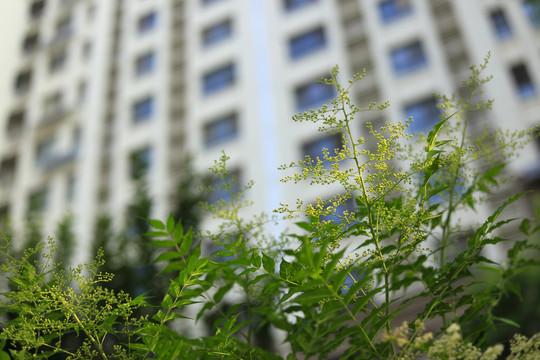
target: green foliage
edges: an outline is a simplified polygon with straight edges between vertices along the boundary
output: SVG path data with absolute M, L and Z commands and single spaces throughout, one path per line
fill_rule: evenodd
M 88 266 L 89 278 L 83 277 L 81 268 L 64 272 L 45 261 L 45 267 L 28 259 L 41 250 L 27 251 L 22 260 L 10 259 L 2 269 L 13 287 L 6 295 L 2 310 L 13 315 L 0 334 L 0 345 L 9 343 L 10 356 L 17 358 L 31 352 L 36 358 L 63 351 L 61 337 L 71 330 L 84 335 L 83 345 L 69 353 L 73 358 L 246 359 L 411 359 L 422 357 L 433 359 L 496 359 L 503 350 L 502 345 L 487 345 L 489 331 L 494 327 L 519 324 L 498 314 L 497 306 L 506 294 L 522 295 L 514 279 L 526 270 L 538 266 L 539 245 L 532 240 L 540 231 L 537 219 L 508 219 L 504 214 L 525 195 L 520 193 L 496 205 L 495 211 L 479 224 L 461 221 L 483 205 L 505 180 L 504 164 L 526 144 L 532 131 L 507 132 L 471 126 L 475 112 L 488 110 L 493 102 L 482 100 L 481 86 L 490 79 L 482 76 L 488 61 L 479 67 L 472 67 L 462 95 L 438 96 L 442 116 L 427 136 L 407 134 L 407 123 L 366 124 L 365 137 L 357 137 L 354 130 L 364 111 L 384 111 L 389 104 L 368 104 L 364 109 L 350 102 L 351 87 L 364 76 L 358 74 L 345 87 L 337 81 L 337 66 L 323 83 L 337 88 L 338 97 L 329 104 L 293 117 L 296 121 L 314 122 L 322 133 L 342 135 L 342 147 L 323 150 L 322 158 L 307 158 L 281 167 L 289 172 L 282 180 L 304 185 L 340 187 L 339 194 L 313 199 L 298 199 L 293 207 L 283 202 L 277 212 L 296 221 L 296 232 L 274 237 L 269 229 L 278 217 L 259 215 L 250 220 L 241 217 L 243 207 L 251 205 L 243 195 L 254 183 L 241 187 L 226 166 L 228 158 L 224 153 L 212 169 L 218 181 L 208 188 L 219 191 L 223 198 L 204 206 L 218 222 L 214 231 L 196 232 L 172 213 L 165 222 L 157 220 L 133 224 L 156 252 L 151 261 L 161 269 L 160 277 L 169 280 L 151 316 L 135 316 L 134 311 L 149 304 L 144 295 L 133 300 L 126 295 L 104 290 L 100 282 L 110 279 L 97 273 L 97 263 Z M 540 357 L 538 334 L 529 339 L 516 335 L 509 348 L 510 359 Z M 502 265 L 487 257 L 487 248 L 493 246 L 507 249 L 507 258 Z M 115 335 L 122 343 L 108 350 L 103 340 Z M 341 206 L 352 201 L 356 208 L 341 212 Z M 204 335 L 203 323 L 209 324 Z

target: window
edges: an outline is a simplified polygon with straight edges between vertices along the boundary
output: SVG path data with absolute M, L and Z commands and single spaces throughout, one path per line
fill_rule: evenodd
M 49 64 L 49 72 L 51 73 L 55 73 L 60 70 L 64 67 L 66 62 L 67 54 L 65 49 L 62 50 L 58 52 L 57 52 L 50 57 Z
M 334 156 L 335 152 L 334 149 L 341 149 L 343 145 L 342 142 L 342 134 L 329 134 L 304 143 L 302 147 L 302 151 L 306 157 L 308 156 L 316 163 L 318 157 L 322 162 L 324 158 L 323 150 L 321 149 L 326 148 L 328 151 L 330 156 Z
M 41 212 L 45 210 L 47 205 L 48 195 L 48 188 L 44 188 L 34 192 L 29 196 L 28 203 L 28 208 L 27 210 L 28 214 L 32 214 L 36 212 Z
M 216 44 L 232 36 L 232 21 L 229 19 L 226 20 L 211 26 L 207 28 L 203 31 L 203 45 L 208 46 Z
M 76 179 L 74 175 L 75 174 L 70 174 L 67 180 L 66 187 L 65 197 L 68 202 L 72 202 L 75 196 L 76 184 Z
M 231 195 L 226 187 L 226 181 L 220 178 L 215 177 L 212 181 L 210 186 L 213 190 L 208 194 L 208 201 L 210 204 L 214 204 L 219 201 L 223 201 L 227 202 L 231 200 Z M 240 192 L 240 170 L 234 170 L 229 172 L 227 178 L 227 182 L 230 186 L 230 191 L 234 194 Z
M 77 100 L 79 104 L 83 104 L 85 100 L 86 96 L 87 89 L 87 85 L 85 81 L 80 81 L 78 85 L 77 92 Z
M 215 70 L 211 71 L 204 75 L 203 80 L 203 90 L 204 94 L 209 95 L 218 92 L 227 88 L 233 85 L 235 80 L 235 70 L 233 64 L 229 64 L 225 66 Z
M 31 4 L 30 9 L 30 17 L 34 19 L 36 19 L 40 18 L 44 11 L 45 5 L 45 4 L 44 0 L 39 0 L 41 1 L 35 1 Z
M 202 0 L 202 4 L 205 6 L 208 6 L 212 4 L 217 3 L 223 0 Z
M 412 7 L 409 0 L 387 0 L 379 2 L 379 11 L 381 19 L 384 23 L 389 23 L 412 14 Z
M 24 40 L 23 39 L 22 49 L 24 53 L 28 55 L 33 53 L 37 48 L 38 44 L 38 34 L 31 34 L 27 36 L 26 36 Z
M 144 177 L 149 172 L 152 162 L 152 150 L 150 147 L 146 147 L 135 152 L 131 154 L 130 162 L 131 166 L 131 178 L 134 180 L 138 180 Z
M 431 96 L 405 106 L 404 112 L 406 117 L 412 117 L 414 121 L 410 124 L 409 131 L 412 133 L 420 132 L 430 128 L 432 126 L 439 120 L 440 111 L 437 106 L 437 100 Z
M 219 118 L 216 120 L 212 121 L 204 126 L 204 140 L 205 146 L 212 146 L 216 144 L 224 142 L 233 138 L 237 136 L 238 132 L 238 123 L 236 114 L 232 114 L 227 116 Z
M 533 27 L 538 28 L 540 27 L 540 0 L 524 0 L 523 3 L 524 10 L 530 22 Z
M 43 169 L 47 168 L 50 164 L 54 157 L 55 147 L 56 141 L 54 135 L 48 138 L 37 144 L 36 149 L 35 157 L 36 167 Z
M 326 46 L 326 40 L 323 28 L 318 28 L 308 32 L 294 37 L 290 39 L 289 44 L 289 54 L 292 59 L 297 59 L 303 57 L 323 48 Z
M 155 56 L 154 52 L 150 51 L 150 52 L 144 54 L 138 57 L 135 62 L 135 71 L 137 76 L 141 76 L 152 72 L 154 68 L 155 64 Z
M 17 166 L 17 156 L 8 157 L 4 158 L 0 164 L 0 186 L 8 186 L 12 185 L 15 179 L 15 175 Z
M 138 32 L 141 33 L 145 33 L 153 29 L 156 25 L 157 16 L 155 12 L 151 12 L 139 18 L 138 25 L 137 23 Z
M 133 106 L 133 114 L 132 114 L 134 122 L 141 122 L 149 120 L 153 117 L 154 111 L 154 101 L 152 97 L 148 97 L 143 99 L 136 102 Z
M 528 99 L 535 96 L 536 90 L 531 78 L 525 65 L 526 64 L 519 64 L 512 67 L 511 71 L 518 94 L 521 99 Z
M 287 11 L 292 11 L 303 7 L 316 2 L 318 0 L 284 0 L 284 6 Z
M 22 133 L 25 121 L 25 113 L 22 109 L 18 111 L 14 112 L 9 116 L 7 124 L 7 130 L 8 136 L 16 136 Z
M 393 68 L 395 74 L 399 75 L 403 75 L 411 73 L 426 67 L 427 63 L 420 41 L 415 41 L 415 42 L 402 46 L 396 48 L 391 51 L 391 60 Z
M 17 94 L 21 95 L 26 93 L 29 89 L 31 84 L 31 75 L 32 75 L 30 70 L 19 73 L 16 78 L 14 86 L 16 94 Z
M 296 89 L 296 95 L 295 93 L 296 100 L 297 110 L 301 111 L 320 106 L 328 102 L 336 96 L 336 92 L 333 86 L 328 86 L 315 81 L 306 84 L 301 86 Z
M 512 30 L 505 14 L 502 9 L 498 9 L 491 12 L 490 17 L 496 35 L 500 40 L 508 38 L 512 36 Z
M 62 110 L 62 94 L 58 92 L 50 95 L 44 98 L 43 105 L 43 114 L 44 118 L 47 118 L 55 115 Z
M 90 59 L 91 54 L 92 50 L 92 44 L 88 41 L 84 43 L 82 54 L 83 55 L 83 59 L 87 60 Z
M 355 201 L 353 197 L 351 197 L 346 200 L 340 205 L 336 207 L 334 212 L 332 214 L 326 215 L 320 217 L 320 221 L 327 221 L 337 223 L 341 222 L 343 216 L 345 211 L 346 211 L 350 214 L 351 214 L 356 210 L 356 206 Z
M 62 39 L 70 35 L 71 35 L 72 29 L 72 21 L 71 17 L 66 17 L 61 20 L 57 23 L 56 28 L 55 40 Z

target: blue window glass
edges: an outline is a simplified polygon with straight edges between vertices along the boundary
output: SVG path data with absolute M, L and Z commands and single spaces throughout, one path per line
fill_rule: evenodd
M 336 96 L 336 91 L 333 86 L 325 85 L 315 81 L 304 85 L 296 89 L 296 98 L 297 110 L 302 111 L 307 110 L 311 108 L 315 108 L 327 103 L 331 100 Z
M 504 39 L 508 38 L 512 36 L 512 29 L 505 14 L 500 8 L 496 10 L 492 11 L 490 15 L 492 24 L 496 35 L 499 39 Z
M 437 100 L 431 96 L 416 102 L 410 104 L 406 106 L 404 111 L 406 117 L 412 117 L 413 121 L 410 125 L 409 132 L 414 133 L 429 130 L 435 123 L 439 121 L 440 110 L 437 106 Z
M 379 11 L 381 19 L 384 23 L 389 23 L 412 14 L 412 6 L 409 0 L 387 0 L 379 2 Z
M 427 65 L 427 61 L 423 50 L 420 42 L 416 41 L 396 48 L 391 51 L 391 60 L 393 68 L 395 74 L 400 75 L 404 75 L 425 68 Z
M 141 76 L 152 72 L 154 68 L 155 64 L 155 56 L 154 52 L 149 52 L 140 56 L 136 59 L 135 70 L 137 76 Z
M 153 117 L 154 111 L 154 100 L 152 97 L 148 97 L 136 102 L 133 106 L 133 122 L 141 122 L 149 120 Z
M 535 86 L 529 74 L 525 64 L 517 64 L 519 65 L 513 66 L 511 70 L 517 92 L 520 98 L 524 100 L 534 97 L 536 95 L 536 91 Z
M 157 20 L 157 16 L 155 12 L 150 12 L 139 19 L 137 27 L 138 27 L 138 31 L 139 33 L 143 33 L 147 32 L 151 30 L 156 26 Z
M 292 59 L 297 59 L 307 55 L 323 48 L 326 46 L 326 40 L 323 28 L 318 28 L 308 32 L 295 37 L 291 38 L 289 42 L 289 54 Z
M 238 129 L 237 116 L 234 114 L 233 114 L 220 118 L 209 123 L 204 126 L 204 142 L 206 146 L 210 146 L 227 141 L 236 137 L 238 133 Z
M 212 71 L 204 75 L 203 80 L 203 90 L 204 94 L 209 95 L 218 92 L 227 88 L 233 85 L 235 80 L 235 73 L 233 64 L 229 64 L 225 66 Z
M 284 0 L 284 6 L 287 11 L 292 11 L 303 7 L 316 2 L 318 0 Z
M 148 172 L 151 166 L 152 162 L 152 150 L 150 147 L 146 147 L 135 152 L 131 154 L 131 160 L 130 158 L 131 168 L 131 177 L 135 180 L 140 179 L 145 176 Z
M 309 156 L 314 163 L 316 163 L 318 157 L 322 162 L 324 158 L 323 150 L 321 149 L 326 148 L 328 151 L 330 156 L 334 156 L 335 152 L 334 149 L 342 149 L 342 138 L 341 134 L 329 134 L 324 136 L 323 136 L 307 142 L 303 144 L 302 149 L 305 156 Z M 330 165 L 328 162 L 324 165 Z
M 214 204 L 219 201 L 223 201 L 227 202 L 231 200 L 231 191 L 233 195 L 234 194 L 240 192 L 240 179 L 239 181 L 240 174 L 239 170 L 235 170 L 230 172 L 227 176 L 227 181 L 223 179 L 219 178 L 214 178 L 210 186 L 214 189 L 208 195 L 208 201 L 210 204 Z M 227 183 L 230 185 L 230 193 L 227 187 Z
M 232 36 L 232 21 L 229 19 L 216 24 L 209 27 L 203 31 L 203 45 L 208 46 L 216 44 Z
M 523 3 L 523 7 L 526 14 L 532 26 L 536 28 L 540 27 L 540 0 L 524 0 Z

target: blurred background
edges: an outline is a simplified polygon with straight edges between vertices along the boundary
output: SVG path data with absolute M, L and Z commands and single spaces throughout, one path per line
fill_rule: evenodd
M 364 112 L 353 131 L 362 136 L 365 123 L 397 122 L 414 117 L 410 132 L 424 131 L 439 118 L 434 93 L 450 94 L 460 90 L 472 64 L 480 64 L 490 50 L 492 55 L 487 72 L 495 77 L 485 87 L 484 99 L 495 99 L 493 111 L 474 114 L 473 132 L 486 124 L 491 128 L 532 128 L 540 123 L 540 0 L 23 0 L 0 1 L 0 39 L 3 51 L 0 60 L 0 217 L 3 230 L 13 234 L 16 247 L 34 243 L 46 235 L 54 235 L 62 246 L 60 258 L 71 264 L 86 260 L 101 245 L 108 251 L 112 269 L 148 260 L 149 253 L 136 249 L 146 225 L 134 216 L 164 218 L 172 211 L 189 226 L 212 226 L 212 220 L 204 217 L 194 204 L 206 197 L 196 189 L 202 184 L 218 184 L 205 174 L 223 148 L 230 157 L 230 169 L 241 185 L 255 179 L 255 186 L 247 195 L 255 204 L 250 212 L 271 211 L 282 201 L 292 203 L 299 196 L 312 200 L 316 194 L 310 190 L 280 183 L 279 165 L 318 154 L 321 147 L 338 148 L 340 137 L 319 134 L 312 124 L 296 124 L 290 119 L 293 114 L 323 105 L 335 96 L 335 89 L 318 84 L 315 80 L 328 75 L 333 66 L 340 65 L 340 79 L 346 80 L 366 69 L 367 75 L 352 89 L 351 98 L 360 107 L 389 100 L 390 108 L 383 112 Z M 535 140 L 506 169 L 514 179 L 487 206 L 496 205 L 511 192 L 540 188 L 540 148 Z M 124 272 L 137 294 L 146 290 L 141 278 L 152 279 L 147 268 Z M 540 202 L 538 194 L 532 193 L 516 209 L 515 217 L 529 215 Z M 227 195 L 218 193 L 207 199 L 211 202 Z M 327 189 L 329 198 L 338 189 Z

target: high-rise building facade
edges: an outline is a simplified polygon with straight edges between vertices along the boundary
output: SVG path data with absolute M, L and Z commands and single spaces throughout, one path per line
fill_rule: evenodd
M 505 128 L 530 128 L 540 123 L 540 24 L 537 0 L 268 0 L 27 0 L 27 27 L 20 39 L 20 62 L 12 84 L 13 91 L 6 117 L 0 120 L 0 216 L 10 216 L 16 228 L 29 216 L 42 216 L 45 224 L 54 224 L 67 212 L 74 214 L 81 250 L 87 247 L 97 215 L 106 212 L 121 220 L 134 191 L 133 177 L 144 176 L 148 182 L 155 217 L 165 217 L 171 205 L 170 200 L 186 154 L 191 153 L 199 170 L 210 167 L 222 148 L 231 157 L 230 166 L 241 183 L 254 178 L 256 186 L 248 195 L 256 203 L 254 211 L 271 211 L 282 201 L 294 201 L 300 188 L 279 183 L 278 166 L 317 152 L 320 147 L 334 148 L 340 140 L 330 136 L 316 136 L 314 125 L 292 123 L 292 114 L 322 105 L 335 96 L 334 89 L 315 83 L 338 63 L 342 80 L 366 69 L 368 75 L 355 86 L 352 96 L 359 106 L 390 100 L 389 111 L 365 113 L 358 121 L 358 134 L 366 121 L 399 121 L 414 116 L 411 131 L 423 131 L 439 117 L 432 94 L 458 91 L 470 65 L 481 63 L 489 50 L 492 54 L 488 71 L 495 77 L 485 88 L 485 98 L 495 98 L 494 110 L 478 120 Z M 532 170 L 540 163 L 539 151 L 532 143 L 509 168 L 519 177 L 531 184 L 539 181 Z

